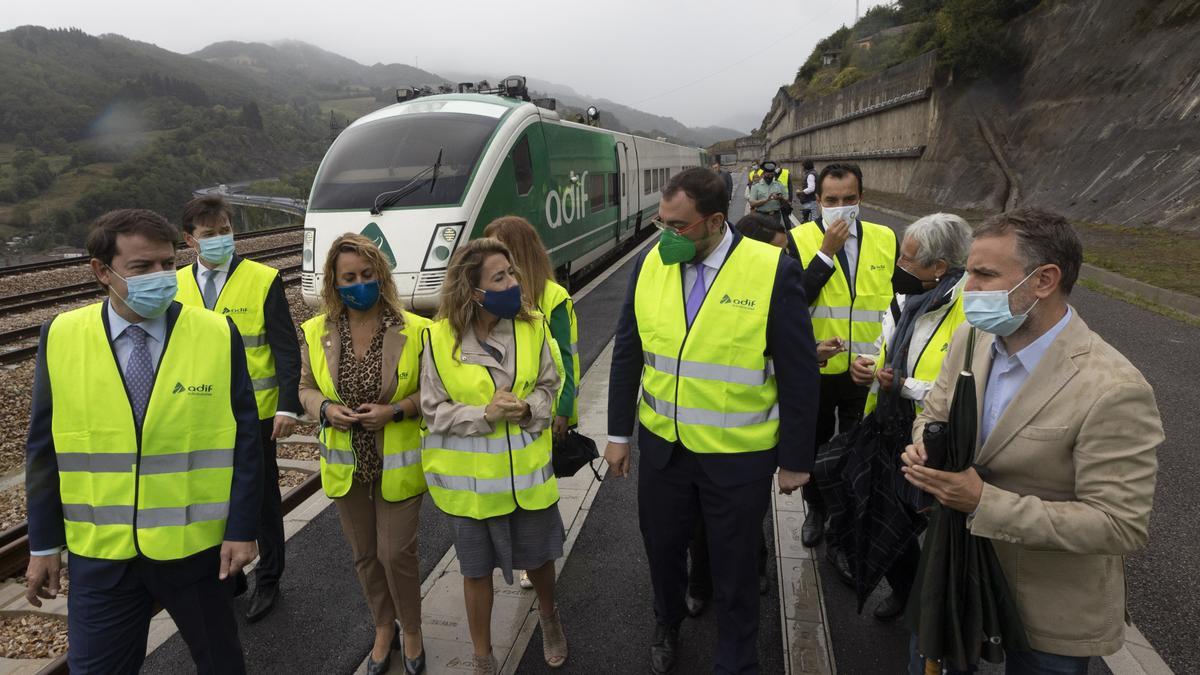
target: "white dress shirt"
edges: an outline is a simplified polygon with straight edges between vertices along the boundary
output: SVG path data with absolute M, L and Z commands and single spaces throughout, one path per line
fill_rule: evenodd
M 733 240 L 732 228 L 726 223 L 724 227 L 724 233 L 720 242 L 699 265 L 703 265 L 705 269 L 704 283 L 706 292 L 711 286 L 731 248 Z M 697 275 L 697 264 L 685 263 L 683 270 L 683 281 L 684 297 L 686 298 L 696 281 Z M 609 436 L 608 442 L 629 444 L 631 437 Z
M 980 423 L 980 446 L 985 442 L 1002 414 L 1043 357 L 1053 342 L 1066 326 L 1073 314 L 1069 306 L 1062 319 L 1036 340 L 1014 354 L 1009 355 L 1000 337 L 993 342 L 992 351 L 993 359 L 984 394 L 983 414 Z

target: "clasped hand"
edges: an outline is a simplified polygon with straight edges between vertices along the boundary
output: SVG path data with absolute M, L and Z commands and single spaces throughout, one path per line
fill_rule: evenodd
M 341 431 L 347 431 L 356 423 L 361 425 L 363 429 L 370 431 L 377 431 L 384 428 L 391 421 L 394 414 L 392 407 L 386 404 L 372 403 L 361 404 L 357 409 L 352 409 L 346 406 L 334 403 L 327 406 L 325 413 L 326 418 L 333 427 Z
M 928 458 L 922 442 L 907 446 L 902 455 L 904 466 L 901 470 L 908 482 L 931 495 L 944 506 L 965 513 L 974 513 L 980 505 L 983 489 L 983 480 L 972 466 L 961 472 L 951 472 L 937 470 L 924 466 Z
M 507 386 L 497 390 L 494 394 L 492 400 L 485 408 L 485 419 L 490 423 L 495 423 L 501 420 L 506 420 L 512 422 L 520 422 L 529 412 L 529 405 L 514 395 Z

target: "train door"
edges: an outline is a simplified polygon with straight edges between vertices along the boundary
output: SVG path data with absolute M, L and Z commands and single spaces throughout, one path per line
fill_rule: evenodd
M 619 232 L 623 234 L 634 226 L 634 222 L 631 216 L 634 210 L 631 200 L 631 193 L 636 193 L 636 189 L 632 189 L 630 182 L 636 174 L 636 170 L 631 171 L 629 164 L 629 146 L 623 141 L 616 141 L 616 150 L 619 178 L 616 184 L 619 188 Z

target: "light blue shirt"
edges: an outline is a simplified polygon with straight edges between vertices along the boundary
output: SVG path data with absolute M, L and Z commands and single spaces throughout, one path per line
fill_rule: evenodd
M 132 339 L 124 333 L 125 329 L 132 324 L 117 313 L 110 300 L 107 307 L 109 323 L 109 333 L 121 372 L 125 373 L 134 345 Z M 155 373 L 165 345 L 167 324 L 166 313 L 152 319 L 144 319 L 137 324 L 148 334 L 147 347 L 150 354 L 152 369 Z
M 1069 306 L 1062 319 L 1043 335 L 1015 354 L 1009 355 L 1001 339 L 997 337 L 992 346 L 992 355 L 993 359 L 984 394 L 983 416 L 980 422 L 980 445 L 985 442 L 1002 414 L 1042 359 L 1048 349 L 1070 320 L 1072 315 L 1072 311 Z

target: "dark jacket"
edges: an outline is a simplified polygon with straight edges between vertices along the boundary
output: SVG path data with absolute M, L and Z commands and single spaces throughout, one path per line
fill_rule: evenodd
M 52 319 L 42 326 L 35 372 L 31 418 L 27 442 L 26 477 L 28 536 L 31 551 L 47 550 L 66 545 L 57 459 L 52 432 L 53 405 L 44 347 Z M 234 452 L 234 467 L 229 510 L 224 539 L 234 541 L 253 541 L 257 538 L 262 488 L 262 455 L 256 402 L 247 368 L 241 336 L 228 318 L 231 331 L 231 377 L 232 409 L 237 427 Z M 119 582 L 129 561 L 100 560 L 72 554 L 70 562 L 72 582 L 100 588 L 110 588 Z M 208 573 L 216 574 L 211 549 L 181 560 L 159 563 L 177 568 L 181 580 L 193 579 Z M 182 306 L 177 301 L 168 308 L 165 351 L 170 342 Z M 108 333 L 107 300 L 101 313 Z
M 738 485 L 773 474 L 777 467 L 806 472 L 811 471 L 814 461 L 814 443 L 819 384 L 819 373 L 807 301 L 801 284 L 802 270 L 798 263 L 781 252 L 767 323 L 767 352 L 774 360 L 778 389 L 780 440 L 775 448 L 759 452 L 697 455 L 708 476 L 719 485 Z M 632 436 L 637 418 L 636 411 L 643 364 L 643 352 L 634 309 L 634 291 L 646 254 L 656 254 L 653 246 L 637 261 L 621 313 L 615 338 L 610 377 L 608 430 L 612 436 Z M 657 436 L 638 423 L 638 447 L 645 458 L 659 468 L 665 467 L 674 451 L 675 444 Z M 743 236 L 734 231 L 730 253 L 743 241 Z

